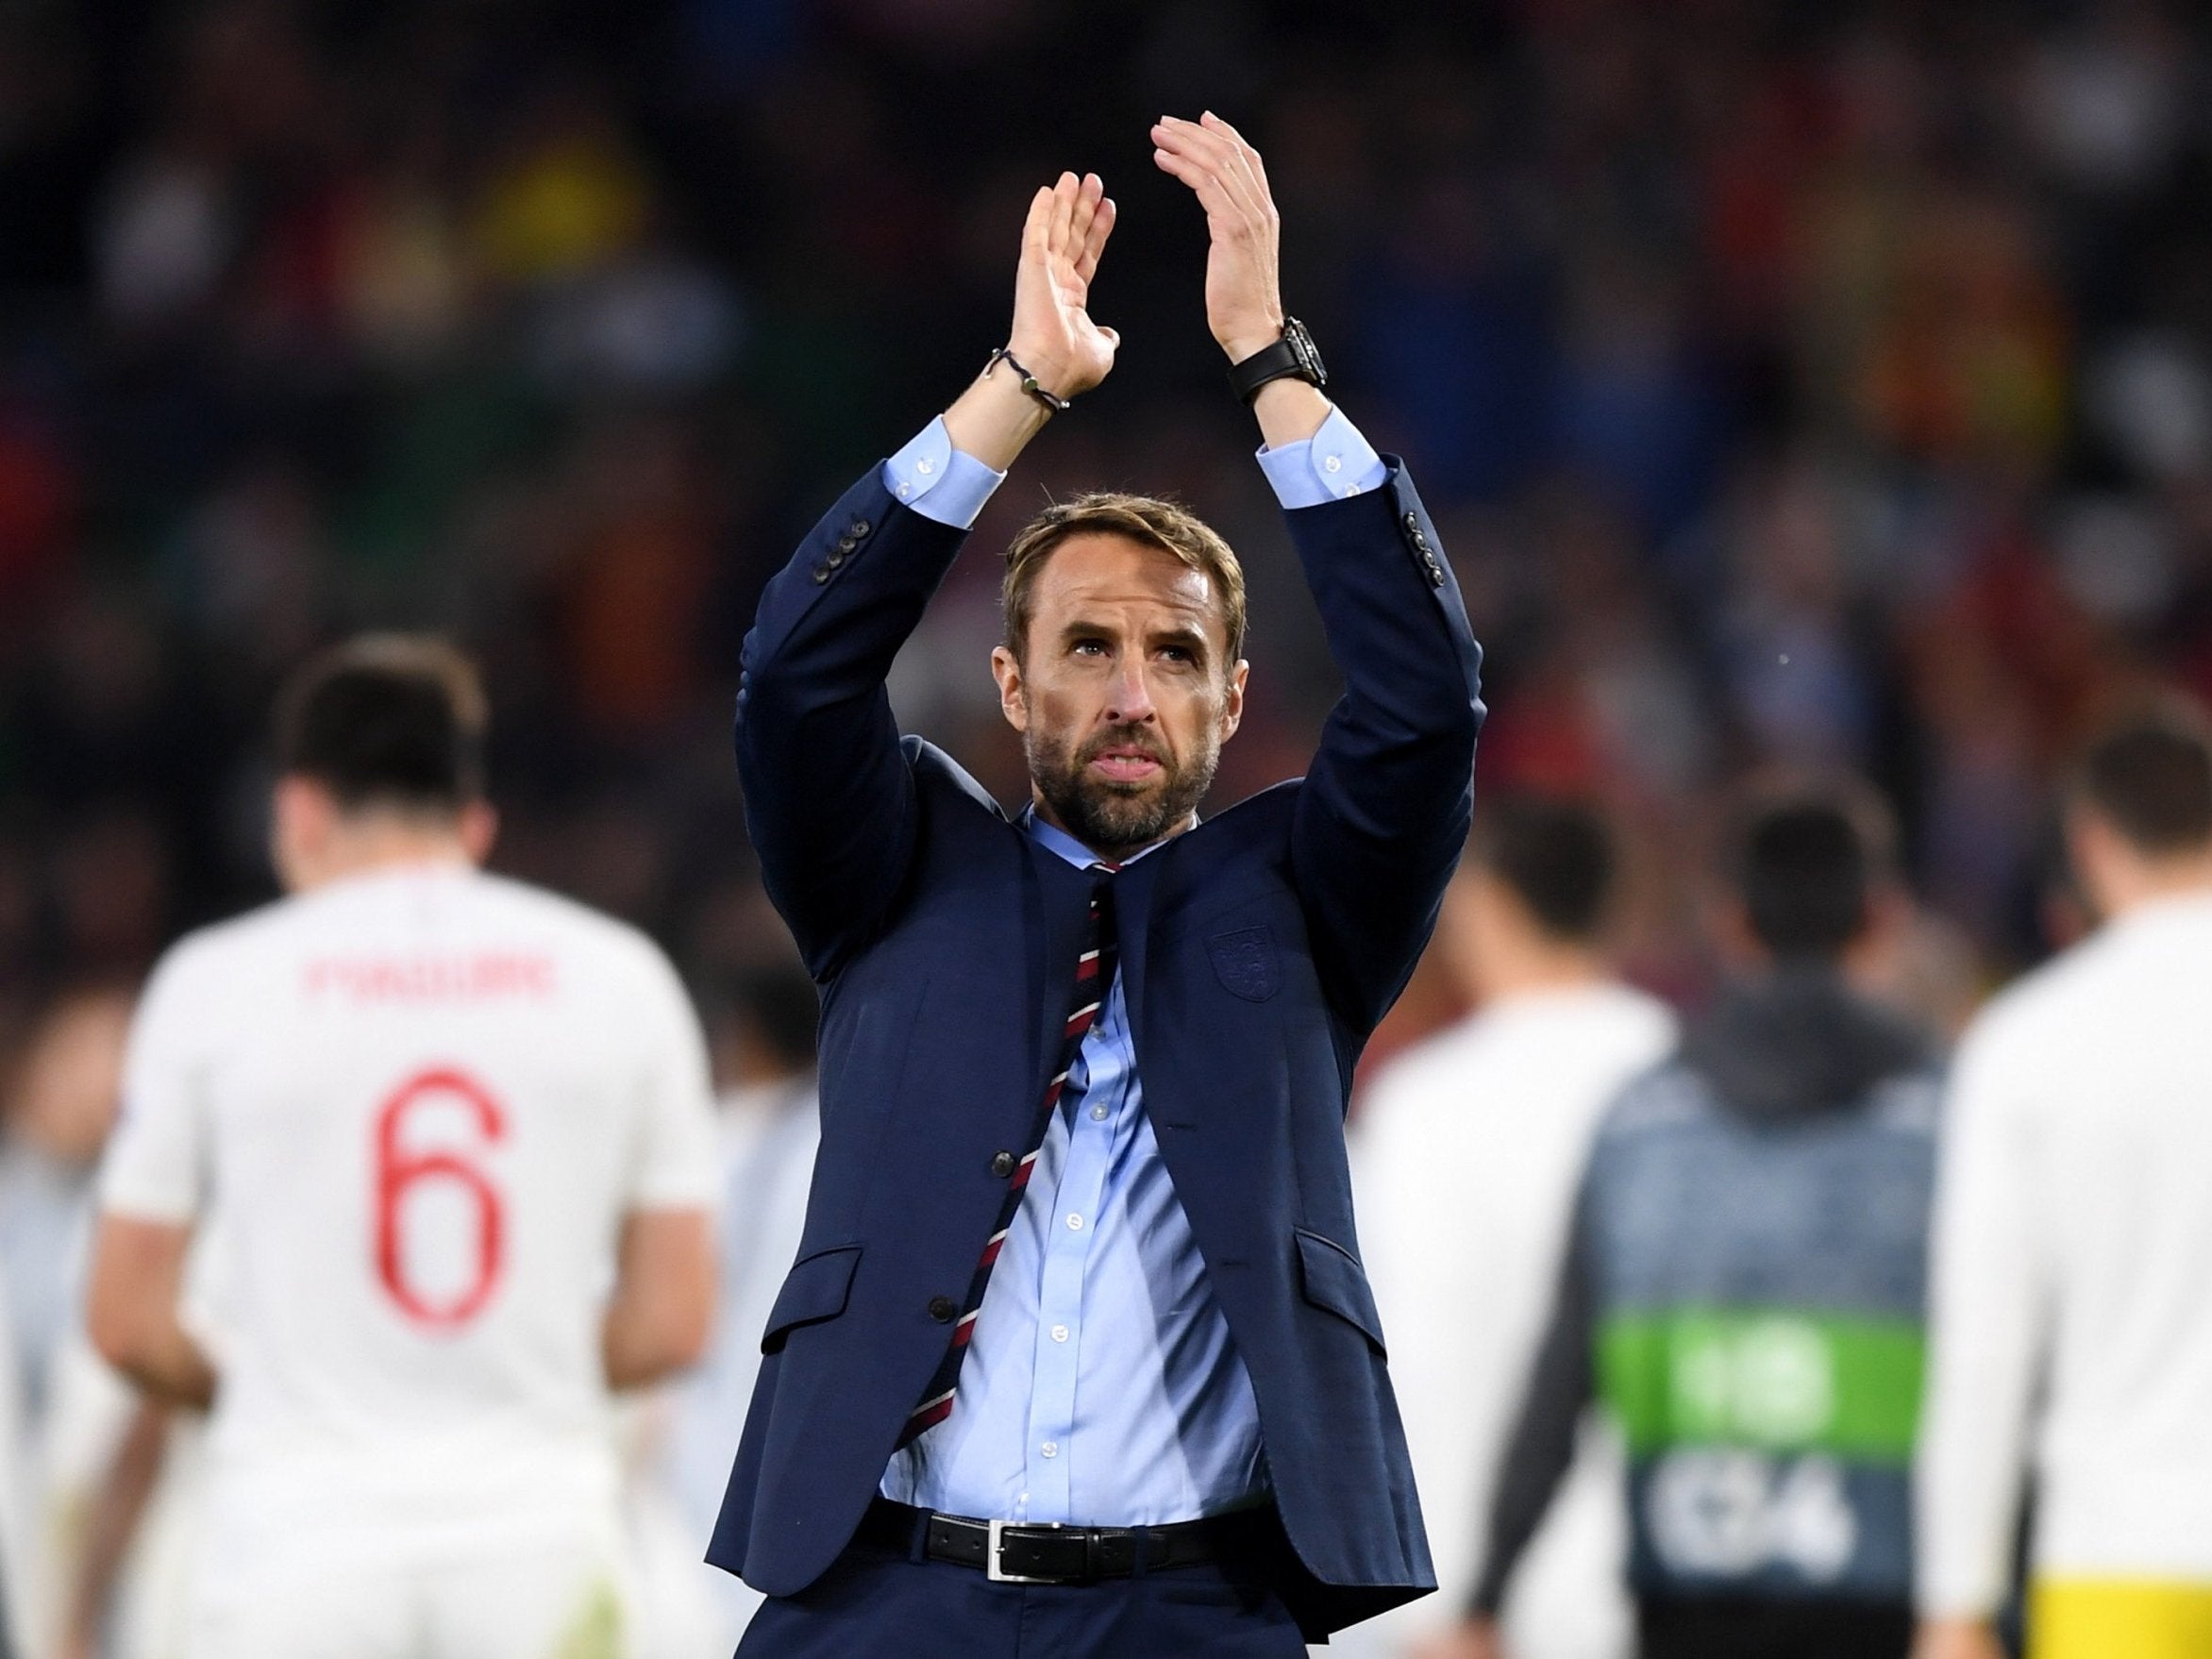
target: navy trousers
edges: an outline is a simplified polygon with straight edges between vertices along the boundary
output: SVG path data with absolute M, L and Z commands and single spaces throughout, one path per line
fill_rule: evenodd
M 737 1651 L 739 1659 L 1305 1659 L 1299 1627 L 1272 1586 L 1273 1564 L 1265 1556 L 1148 1571 L 1131 1577 L 1064 1585 L 1029 1585 L 990 1582 L 980 1569 L 856 1541 L 815 1584 L 793 1597 L 769 1599 L 758 1611 Z

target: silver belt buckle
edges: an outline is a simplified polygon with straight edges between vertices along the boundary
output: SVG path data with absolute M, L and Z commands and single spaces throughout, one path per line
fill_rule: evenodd
M 1059 1530 L 1064 1523 L 1011 1523 L 996 1518 L 987 1521 L 986 1577 L 990 1582 L 1024 1584 L 1057 1584 L 1063 1580 L 1009 1573 L 1002 1569 L 1000 1563 L 1003 1532 L 1010 1524 Z

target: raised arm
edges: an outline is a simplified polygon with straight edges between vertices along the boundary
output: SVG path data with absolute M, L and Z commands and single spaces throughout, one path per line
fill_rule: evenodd
M 1347 692 L 1330 717 L 1299 800 L 1292 842 L 1293 872 L 1316 944 L 1315 961 L 1341 1016 L 1363 1037 L 1394 1001 L 1427 938 L 1468 827 L 1474 742 L 1483 712 L 1479 696 L 1480 654 L 1437 535 L 1399 462 L 1378 455 L 1314 384 L 1281 377 L 1262 386 L 1252 405 L 1266 444 L 1259 459 L 1280 498 Z M 1206 213 L 1211 243 L 1204 287 L 1210 329 L 1232 364 L 1259 352 L 1282 337 L 1285 319 L 1278 279 L 1278 217 L 1260 156 L 1229 124 L 1209 113 L 1197 123 L 1165 118 L 1152 129 L 1156 164 L 1189 186 Z
M 750 831 L 768 889 L 817 979 L 826 976 L 876 931 L 904 875 L 913 848 L 913 785 L 883 684 L 891 664 L 959 551 L 968 527 L 1011 463 L 1060 405 L 1098 384 L 1111 369 L 1119 337 L 1088 317 L 1088 291 L 1115 216 L 1099 180 L 1067 174 L 1031 200 L 1018 260 L 1012 328 L 1005 348 L 935 423 L 846 494 L 767 587 L 745 646 L 735 745 Z

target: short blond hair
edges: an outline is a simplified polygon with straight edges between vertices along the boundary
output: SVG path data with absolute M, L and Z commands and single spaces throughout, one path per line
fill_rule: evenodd
M 1034 582 L 1049 555 L 1069 537 L 1083 533 L 1113 534 L 1167 552 L 1208 579 L 1229 640 L 1223 673 L 1243 656 L 1247 625 L 1247 591 L 1241 563 L 1223 537 L 1174 500 L 1115 492 L 1091 492 L 1047 507 L 1016 533 L 1007 549 L 1001 600 L 1006 646 L 1018 660 L 1024 656 L 1032 614 Z

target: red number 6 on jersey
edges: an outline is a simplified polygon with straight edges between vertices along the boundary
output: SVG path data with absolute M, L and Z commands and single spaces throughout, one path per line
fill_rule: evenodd
M 456 1070 L 433 1068 L 404 1082 L 381 1107 L 377 1122 L 377 1208 L 375 1251 L 379 1280 L 402 1311 L 418 1323 L 442 1329 L 462 1326 L 482 1310 L 496 1284 L 503 1261 L 503 1215 L 500 1196 L 483 1169 L 461 1151 L 445 1148 L 412 1153 L 402 1146 L 402 1131 L 411 1111 L 429 1104 L 456 1102 L 464 1107 L 486 1146 L 500 1142 L 505 1132 L 504 1116 L 495 1101 L 478 1081 Z M 455 1182 L 473 1200 L 476 1211 L 477 1261 L 474 1276 L 449 1299 L 432 1301 L 408 1282 L 402 1235 L 406 1199 L 416 1183 L 436 1179 Z

